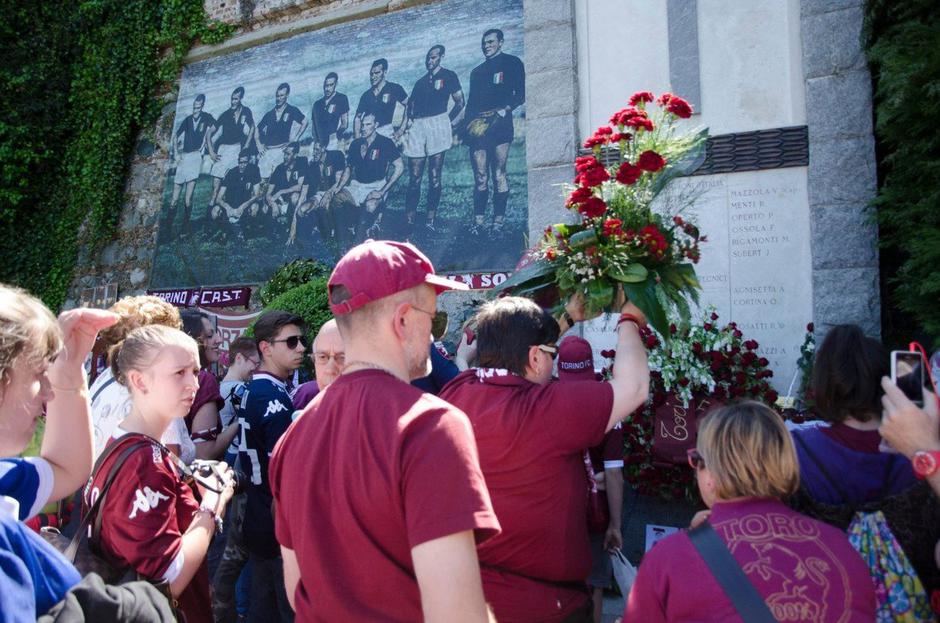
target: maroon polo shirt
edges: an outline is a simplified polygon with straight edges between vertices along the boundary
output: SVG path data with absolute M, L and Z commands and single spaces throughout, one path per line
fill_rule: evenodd
M 295 594 L 297 621 L 419 621 L 423 616 L 410 550 L 419 544 L 472 529 L 479 543 L 500 531 L 482 475 L 470 424 L 462 411 L 380 370 L 365 370 L 344 374 L 331 384 L 328 391 L 318 394 L 279 441 L 272 458 L 269 475 L 275 502 L 276 535 L 281 545 L 295 551 L 301 575 Z
M 583 605 L 587 597 L 584 580 L 588 576 L 591 564 L 587 526 L 587 487 L 583 451 L 602 442 L 613 405 L 613 391 L 610 384 L 593 381 L 552 382 L 542 386 L 503 371 L 472 369 L 460 374 L 443 389 L 439 396 L 465 412 L 471 421 L 480 456 L 480 463 L 503 533 L 478 546 L 485 595 L 498 621 L 560 621 Z

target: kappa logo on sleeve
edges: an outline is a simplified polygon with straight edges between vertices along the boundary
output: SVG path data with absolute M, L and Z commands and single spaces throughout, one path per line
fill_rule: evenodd
M 288 411 L 288 409 L 283 403 L 278 400 L 273 400 L 268 402 L 268 405 L 266 411 L 263 416 L 263 418 L 276 414 L 283 411 Z
M 138 511 L 146 513 L 157 507 L 162 500 L 169 500 L 169 496 L 161 493 L 153 491 L 150 487 L 145 486 L 143 490 L 137 489 L 135 493 L 135 498 L 129 519 L 136 518 Z

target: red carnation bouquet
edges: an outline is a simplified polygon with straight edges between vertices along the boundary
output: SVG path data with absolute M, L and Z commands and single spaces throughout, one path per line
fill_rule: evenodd
M 665 92 L 657 99 L 645 90 L 631 96 L 628 107 L 616 113 L 584 143 L 594 154 L 577 158 L 575 184 L 571 189 L 565 206 L 579 217 L 578 223 L 549 226 L 538 244 L 529 251 L 518 269 L 499 289 L 543 299 L 548 292 L 550 301 L 567 300 L 572 294 L 582 293 L 588 313 L 603 311 L 612 304 L 618 285 L 661 334 L 669 336 L 667 318 L 674 313 L 685 323 L 691 318 L 687 298 L 698 300 L 699 283 L 693 266 L 700 259 L 699 245 L 707 241 L 695 225 L 679 213 L 692 202 L 687 197 L 668 214 L 651 209 L 654 201 L 673 178 L 691 173 L 704 161 L 707 130 L 678 134 L 675 121 L 691 117 L 692 107 L 680 97 Z M 604 151 L 611 162 L 604 164 Z

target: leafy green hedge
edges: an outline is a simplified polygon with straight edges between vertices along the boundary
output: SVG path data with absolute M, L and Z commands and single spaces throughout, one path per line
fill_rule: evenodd
M 875 127 L 878 144 L 880 187 L 876 202 L 882 247 L 881 273 L 884 284 L 885 332 L 890 341 L 905 341 L 921 330 L 936 343 L 940 343 L 940 13 L 935 0 L 869 0 L 866 17 L 867 51 L 874 81 Z
M 292 289 L 320 278 L 328 278 L 333 268 L 313 259 L 296 259 L 278 268 L 274 275 L 261 287 L 258 294 L 261 304 L 266 307 L 270 305 L 273 300 Z
M 16 283 L 39 295 L 54 310 L 62 304 L 72 280 L 79 247 L 86 246 L 92 257 L 113 238 L 123 202 L 125 180 L 134 143 L 141 130 L 154 126 L 162 106 L 161 92 L 178 77 L 183 57 L 196 40 L 216 44 L 231 34 L 232 26 L 208 23 L 201 0 L 62 0 L 58 2 L 7 0 L 0 4 L 0 187 L 0 224 L 5 230 L 0 242 L 0 281 Z

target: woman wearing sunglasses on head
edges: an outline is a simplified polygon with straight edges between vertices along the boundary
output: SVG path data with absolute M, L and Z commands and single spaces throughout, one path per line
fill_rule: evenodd
M 33 621 L 61 599 L 81 579 L 76 569 L 50 545 L 20 522 L 37 513 L 45 504 L 68 496 L 83 484 L 92 468 L 93 441 L 87 388 L 82 363 L 92 348 L 98 331 L 114 323 L 117 316 L 102 310 L 77 309 L 64 312 L 57 320 L 38 299 L 21 290 L 0 284 L 0 457 L 15 457 L 26 448 L 45 409 L 46 421 L 39 457 L 0 459 L 0 622 Z
M 699 492 L 711 512 L 699 515 L 691 531 L 674 534 L 657 543 L 644 557 L 626 605 L 626 622 L 693 621 L 705 622 L 766 621 L 869 622 L 875 620 L 875 591 L 867 568 L 843 532 L 791 510 L 780 500 L 794 492 L 799 484 L 798 463 L 791 437 L 777 413 L 758 402 L 743 402 L 719 408 L 705 417 L 699 429 L 696 448 L 689 451 L 689 462 L 696 471 Z M 715 574 L 732 576 L 729 583 L 722 584 Z
M 197 346 L 194 340 L 180 331 L 164 326 L 152 325 L 134 329 L 123 341 L 112 347 L 109 357 L 114 378 L 128 389 L 132 398 L 132 411 L 114 432 L 108 447 L 109 453 L 84 491 L 84 505 L 87 510 L 98 497 L 113 467 L 117 464 L 117 474 L 98 511 L 100 530 L 92 539 L 105 558 L 117 568 L 128 568 L 154 583 L 165 583 L 189 623 L 212 623 L 208 575 L 205 560 L 211 538 L 220 526 L 225 507 L 233 492 L 231 470 L 222 462 L 214 476 L 200 483 L 201 504 L 182 478 L 185 468 L 157 441 L 174 419 L 182 417 L 189 411 L 197 392 L 199 367 Z

